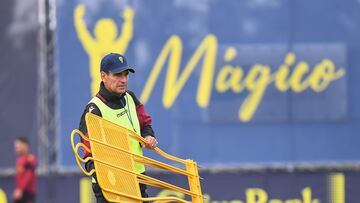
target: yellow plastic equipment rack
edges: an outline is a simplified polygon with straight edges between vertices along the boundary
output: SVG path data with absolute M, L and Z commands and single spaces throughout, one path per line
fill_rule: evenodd
M 104 197 L 110 202 L 135 203 L 140 203 L 144 201 L 165 202 L 179 202 L 188 203 L 190 202 L 173 196 L 165 197 L 154 197 L 142 198 L 140 190 L 139 183 L 180 192 L 191 197 L 193 203 L 202 203 L 203 200 L 199 178 L 197 164 L 192 160 L 188 159 L 184 160 L 170 155 L 164 152 L 157 147 L 153 150 L 165 158 L 184 165 L 185 169 L 178 168 L 147 157 L 135 154 L 130 151 L 130 139 L 134 139 L 142 144 L 146 142 L 144 138 L 130 130 L 115 124 L 88 112 L 85 117 L 88 131 L 88 137 L 84 136 L 79 130 L 73 130 L 71 134 L 71 142 L 77 163 L 81 171 L 89 177 L 95 172 L 98 183 L 102 189 Z M 180 174 L 187 176 L 189 186 L 189 190 L 170 184 L 143 174 L 136 173 L 134 166 L 135 162 Z M 81 162 L 85 163 L 90 160 L 94 160 L 95 169 L 88 172 L 83 168 Z M 80 137 L 90 143 L 90 149 L 80 141 L 75 145 L 74 137 L 77 133 Z M 92 157 L 82 158 L 78 153 L 80 147 L 92 154 Z

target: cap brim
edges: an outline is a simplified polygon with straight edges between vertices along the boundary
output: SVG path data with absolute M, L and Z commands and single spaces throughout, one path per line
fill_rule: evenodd
M 118 68 L 114 69 L 116 70 L 112 70 L 109 72 L 116 73 L 120 73 L 127 70 L 128 71 L 132 73 L 135 73 L 135 70 L 131 67 L 120 67 Z

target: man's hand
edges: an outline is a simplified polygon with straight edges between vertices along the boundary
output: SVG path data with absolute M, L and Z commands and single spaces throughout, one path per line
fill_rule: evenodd
M 83 17 L 85 14 L 85 6 L 82 4 L 80 4 L 80 5 L 76 7 L 75 14 L 76 17 L 79 18 L 83 18 Z
M 13 199 L 16 200 L 20 200 L 22 198 L 23 194 L 22 190 L 18 189 L 15 189 L 13 193 Z
M 134 11 L 131 7 L 127 6 L 126 6 L 123 12 L 123 17 L 126 21 L 127 20 L 131 21 L 133 19 L 134 15 Z
M 155 137 L 151 136 L 146 136 L 145 139 L 146 140 L 145 147 L 144 145 L 142 146 L 147 148 L 150 149 L 155 149 L 153 148 L 157 147 L 158 143 Z

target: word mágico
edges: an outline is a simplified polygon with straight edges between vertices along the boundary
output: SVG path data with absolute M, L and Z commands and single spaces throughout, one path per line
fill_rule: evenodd
M 249 71 L 246 74 L 240 65 L 235 66 L 230 64 L 237 55 L 236 49 L 232 47 L 227 48 L 223 56 L 225 64 L 220 69 L 217 75 L 215 75 L 215 67 L 218 48 L 218 44 L 216 36 L 212 35 L 207 35 L 200 44 L 184 68 L 180 73 L 180 66 L 182 58 L 182 52 L 183 46 L 181 38 L 177 35 L 173 35 L 168 39 L 159 55 L 149 76 L 141 95 L 141 99 L 144 103 L 148 101 L 160 73 L 168 58 L 168 64 L 162 101 L 164 108 L 171 108 L 182 89 L 195 69 L 202 60 L 202 68 L 197 91 L 196 101 L 199 107 L 206 108 L 209 104 L 212 92 L 214 87 L 220 94 L 229 91 L 238 94 L 245 90 L 249 93 L 240 106 L 238 112 L 238 117 L 241 122 L 249 122 L 253 117 L 269 85 L 272 84 L 281 92 L 285 92 L 290 90 L 296 93 L 300 93 L 308 89 L 318 92 L 324 91 L 334 81 L 345 75 L 345 68 L 340 68 L 336 69 L 334 62 L 330 59 L 326 58 L 322 59 L 319 63 L 312 67 L 305 61 L 297 61 L 295 53 L 289 52 L 284 58 L 283 62 L 276 71 L 272 72 L 270 66 L 265 64 L 255 64 L 251 66 Z

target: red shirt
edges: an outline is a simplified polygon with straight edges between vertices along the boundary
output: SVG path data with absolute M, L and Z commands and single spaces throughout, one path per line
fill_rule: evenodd
M 37 163 L 36 157 L 34 155 L 30 154 L 31 155 L 26 155 L 18 157 L 16 164 L 16 174 L 15 178 L 16 182 L 16 189 L 19 189 L 24 192 L 35 193 L 36 191 L 36 175 L 35 171 Z

